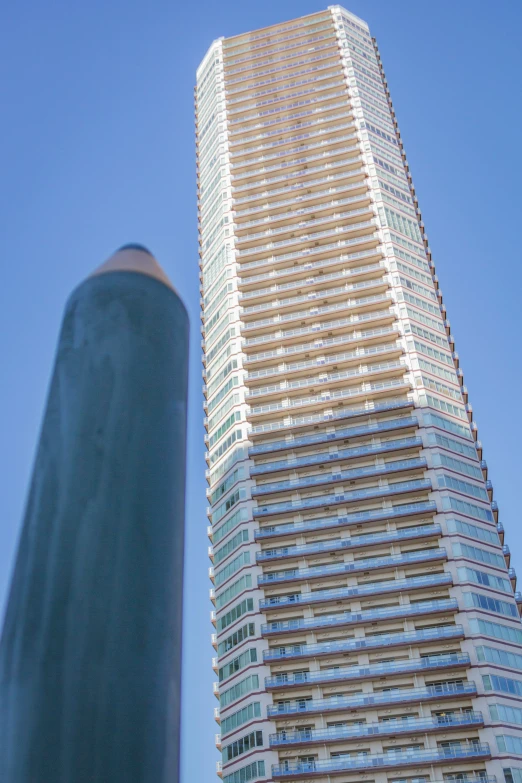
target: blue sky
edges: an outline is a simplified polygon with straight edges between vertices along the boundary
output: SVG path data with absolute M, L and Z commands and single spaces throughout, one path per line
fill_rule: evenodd
M 212 40 L 317 11 L 325 6 L 310 0 L 231 0 L 184 3 L 179 0 L 93 0 L 82 2 L 21 0 L 4 9 L 0 39 L 0 183 L 1 269 L 0 308 L 0 477 L 0 608 L 4 602 L 64 302 L 72 288 L 121 244 L 136 241 L 150 246 L 186 300 L 192 321 L 192 363 L 187 528 L 183 783 L 215 781 L 213 735 L 219 730 L 212 718 L 213 707 L 209 610 L 202 411 L 193 108 L 195 68 Z M 345 6 L 368 21 L 377 38 L 458 349 L 515 566 L 522 572 L 522 532 L 518 494 L 522 471 L 520 445 L 522 439 L 520 329 L 522 278 L 520 263 L 521 104 L 520 97 L 522 4 L 513 0 L 438 0 L 434 3 L 411 0 L 354 0 Z

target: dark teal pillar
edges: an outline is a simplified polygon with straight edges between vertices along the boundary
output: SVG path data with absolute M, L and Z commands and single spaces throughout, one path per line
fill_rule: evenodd
M 124 248 L 74 291 L 66 307 L 17 556 L 0 648 L 0 782 L 5 783 L 178 783 L 179 755 L 185 472 L 189 323 L 184 305 L 151 255 L 136 245 Z

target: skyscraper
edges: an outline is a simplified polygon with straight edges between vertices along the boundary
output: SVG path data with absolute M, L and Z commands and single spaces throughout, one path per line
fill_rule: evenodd
M 366 23 L 338 5 L 322 12 L 213 43 L 198 69 L 196 93 L 201 290 L 208 501 L 216 681 L 219 773 L 225 783 L 285 781 L 425 783 L 429 781 L 522 783 L 522 604 L 477 431 L 376 43 Z

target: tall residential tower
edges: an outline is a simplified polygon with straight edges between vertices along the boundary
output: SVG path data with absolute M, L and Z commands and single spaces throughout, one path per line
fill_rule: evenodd
M 198 69 L 196 94 L 201 290 L 208 501 L 216 682 L 217 744 L 223 755 L 217 771 L 225 783 L 260 781 L 415 783 L 447 781 L 522 783 L 522 631 L 516 582 L 450 328 L 379 54 L 366 23 L 338 5 L 322 12 L 213 43 Z

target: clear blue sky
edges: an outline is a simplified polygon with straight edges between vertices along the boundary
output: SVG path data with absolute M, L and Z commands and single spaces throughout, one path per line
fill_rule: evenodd
M 192 318 L 192 376 L 187 525 L 183 783 L 215 781 L 213 707 L 209 610 L 202 413 L 193 109 L 195 68 L 212 40 L 319 10 L 325 6 L 310 0 L 201 0 L 197 4 L 178 0 L 91 0 L 87 2 L 21 0 L 4 6 L 0 43 L 0 225 L 1 229 L 0 348 L 0 609 L 4 600 L 64 303 L 71 289 L 118 246 L 133 241 L 144 243 L 155 253 L 183 295 Z M 345 6 L 368 21 L 379 45 L 464 372 L 514 562 L 522 574 L 522 534 L 520 508 L 522 418 L 520 414 L 522 277 L 520 270 L 521 110 L 520 102 L 522 3 L 518 0 L 423 0 L 354 0 Z

